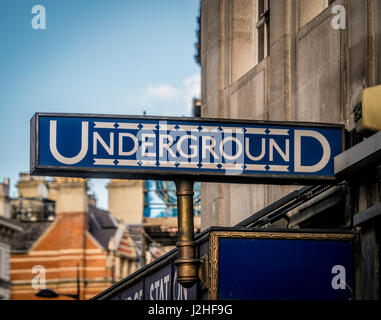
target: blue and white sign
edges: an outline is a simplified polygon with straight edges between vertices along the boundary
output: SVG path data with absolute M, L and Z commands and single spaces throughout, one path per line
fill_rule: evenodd
M 301 183 L 326 180 L 334 181 L 334 157 L 342 152 L 342 139 L 343 127 L 339 125 L 324 125 L 312 123 L 296 123 L 252 121 L 174 118 L 106 116 L 71 114 L 37 114 L 32 118 L 31 165 L 31 174 L 39 174 L 90 177 L 112 177 L 165 180 L 173 179 L 179 176 L 187 176 L 199 181 L 244 182 L 256 177 L 264 182 L 274 183 L 274 178 L 284 182 Z

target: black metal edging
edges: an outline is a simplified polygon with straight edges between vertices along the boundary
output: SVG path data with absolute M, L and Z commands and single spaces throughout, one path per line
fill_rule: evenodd
M 315 127 L 320 128 L 324 127 L 329 128 L 340 128 L 344 129 L 346 127 L 342 124 L 330 123 L 322 123 L 303 121 L 283 121 L 261 120 L 238 119 L 214 118 L 208 118 L 204 117 L 200 118 L 191 117 L 153 116 L 131 115 L 107 114 L 81 113 L 65 113 L 43 112 L 38 112 L 34 114 L 31 120 L 36 116 L 55 117 L 68 117 L 70 118 L 75 117 L 80 118 L 87 117 L 91 118 L 94 117 L 114 119 L 115 118 L 120 118 L 126 120 L 141 120 L 180 121 L 184 121 L 198 123 L 201 121 L 211 123 L 243 124 L 264 125 L 285 126 L 310 127 Z
M 246 228 L 258 220 L 274 211 L 274 210 L 278 209 L 287 204 L 291 201 L 295 199 L 305 193 L 313 189 L 313 187 L 311 186 L 307 186 L 292 192 L 288 194 L 282 198 L 276 201 L 264 208 L 260 210 L 241 222 L 234 226 L 235 228 L 239 228 L 241 227 Z
M 292 192 L 287 195 L 255 213 L 251 216 L 234 226 L 238 228 L 247 228 L 258 227 L 262 226 L 267 223 L 275 221 L 282 217 L 288 212 L 325 191 L 334 186 L 332 185 L 322 185 L 320 186 L 307 186 L 300 189 Z
M 273 223 L 283 217 L 285 217 L 288 212 L 298 207 L 308 201 L 314 198 L 324 192 L 334 187 L 333 185 L 325 185 L 321 186 L 317 186 L 311 190 L 308 190 L 305 194 L 301 195 L 287 205 L 272 213 L 257 222 L 253 225 L 260 227 L 268 223 Z
M 111 296 L 118 295 L 120 290 L 139 281 L 156 270 L 160 268 L 170 262 L 170 263 L 176 259 L 177 255 L 177 250 L 178 249 L 174 248 L 154 261 L 144 266 L 132 274 L 121 280 L 100 293 L 90 299 L 91 300 L 103 300 L 108 298 Z M 211 227 L 195 235 L 195 240 L 197 244 L 206 240 L 208 236 L 209 232 L 216 230 L 220 230 L 224 228 Z
M 177 250 L 173 249 L 154 261 L 144 266 L 130 275 L 116 283 L 100 293 L 90 299 L 91 300 L 104 300 L 111 297 L 111 296 L 118 295 L 120 290 L 141 280 L 147 275 L 151 274 L 157 269 L 167 264 L 168 261 L 175 260 L 174 256 Z

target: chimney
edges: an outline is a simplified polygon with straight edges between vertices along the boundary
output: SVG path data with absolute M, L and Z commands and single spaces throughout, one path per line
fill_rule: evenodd
M 144 180 L 127 180 L 111 179 L 110 183 L 107 186 L 108 190 L 109 204 L 109 211 L 115 215 L 119 220 L 126 224 L 138 224 L 142 223 L 143 214 L 144 206 Z
M 30 176 L 29 174 L 25 173 L 20 173 L 19 176 L 19 181 L 17 185 L 18 191 L 18 195 L 19 197 L 28 198 L 46 198 L 47 196 L 47 182 L 45 181 L 45 177 L 39 176 Z
M 9 187 L 9 178 L 5 178 L 3 183 L 0 183 L 0 215 L 1 217 L 10 218 L 10 208 Z
M 88 213 L 88 193 L 87 180 L 80 178 L 57 178 L 56 204 L 55 208 L 56 212 L 56 215 L 67 213 Z
M 58 178 L 57 182 L 55 214 L 57 223 L 58 236 L 60 249 L 71 249 L 86 248 L 86 239 L 85 235 L 89 228 L 88 209 L 87 179 L 77 178 Z

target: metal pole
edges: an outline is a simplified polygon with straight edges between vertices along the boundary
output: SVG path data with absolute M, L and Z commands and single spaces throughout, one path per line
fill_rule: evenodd
M 177 269 L 177 273 L 178 281 L 183 287 L 188 288 L 192 287 L 198 280 L 198 268 L 200 261 L 196 257 L 196 245 L 194 239 L 193 207 L 193 181 L 185 180 L 176 180 L 176 190 L 178 214 L 178 233 L 177 252 L 178 258 L 175 262 Z

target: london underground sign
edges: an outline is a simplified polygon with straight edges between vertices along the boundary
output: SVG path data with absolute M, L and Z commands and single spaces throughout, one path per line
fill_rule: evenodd
M 199 181 L 222 182 L 289 184 L 300 184 L 334 182 L 334 157 L 343 151 L 343 125 L 290 122 L 280 122 L 162 117 L 151 117 L 81 114 L 58 114 L 36 113 L 31 120 L 31 173 L 37 175 L 55 175 L 64 176 L 169 180 L 183 178 Z

